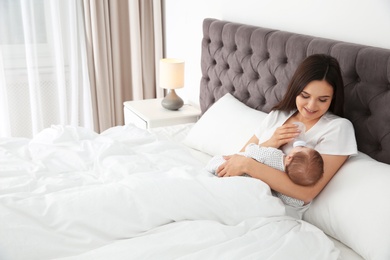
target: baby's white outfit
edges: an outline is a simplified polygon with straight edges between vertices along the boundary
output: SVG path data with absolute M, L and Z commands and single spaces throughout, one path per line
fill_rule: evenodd
M 284 160 L 285 154 L 279 149 L 274 148 L 270 147 L 262 147 L 256 144 L 252 143 L 247 145 L 244 153 L 238 153 L 247 157 L 252 158 L 259 162 L 269 166 L 273 168 L 284 172 L 285 170 Z M 293 207 L 300 207 L 304 205 L 303 201 L 290 197 L 276 191 L 272 191 L 274 195 L 281 199 L 284 204 L 289 205 Z M 207 170 L 215 175 L 217 169 L 221 164 L 225 162 L 222 156 L 214 156 L 208 163 L 206 166 Z M 249 176 L 248 174 L 244 176 Z

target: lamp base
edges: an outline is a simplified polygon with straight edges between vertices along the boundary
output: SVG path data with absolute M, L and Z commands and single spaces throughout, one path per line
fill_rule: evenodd
M 182 99 L 177 95 L 174 89 L 171 89 L 162 101 L 161 103 L 163 107 L 169 110 L 177 110 L 182 107 L 184 103 Z

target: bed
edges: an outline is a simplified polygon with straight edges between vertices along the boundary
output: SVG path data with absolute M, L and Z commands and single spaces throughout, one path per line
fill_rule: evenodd
M 390 259 L 390 207 L 387 200 L 390 196 L 390 111 L 390 50 L 360 45 L 208 18 L 203 23 L 200 94 L 201 117 L 197 123 L 145 130 L 130 124 L 111 128 L 99 134 L 80 127 L 53 125 L 31 138 L 0 138 L 0 260 L 32 259 L 73 259 L 293 259 Z M 203 168 L 212 155 L 236 153 L 284 93 L 288 81 L 298 64 L 307 56 L 315 53 L 326 53 L 338 58 L 342 69 L 346 94 L 345 115 L 354 125 L 359 151 L 358 155 L 350 158 L 312 204 L 301 221 L 288 216 L 280 200 L 272 195 L 268 185 L 251 177 L 217 178 Z

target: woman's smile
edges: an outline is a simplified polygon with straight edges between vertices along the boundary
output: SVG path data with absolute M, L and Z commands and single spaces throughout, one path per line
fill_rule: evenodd
M 305 110 L 309 113 L 314 113 L 317 111 L 311 110 L 310 109 L 305 107 Z
M 302 122 L 308 121 L 317 120 L 328 111 L 332 100 L 333 93 L 333 89 L 331 85 L 327 81 L 323 80 L 315 80 L 310 82 L 296 98 L 296 104 L 297 108 L 301 117 Z

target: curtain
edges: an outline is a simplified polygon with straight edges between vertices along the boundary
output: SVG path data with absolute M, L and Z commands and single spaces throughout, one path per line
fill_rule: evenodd
M 16 136 L 29 137 L 54 124 L 81 126 L 100 132 L 110 127 L 123 124 L 123 101 L 160 97 L 163 97 L 163 90 L 158 88 L 156 67 L 162 55 L 162 15 L 161 0 L 38 0 L 0 0 L 0 137 Z
M 124 123 L 123 106 L 124 101 L 163 97 L 163 90 L 158 88 L 156 80 L 157 76 L 156 68 L 162 56 L 162 15 L 161 0 L 138 0 L 114 1 L 104 0 L 100 1 L 90 0 L 83 0 L 87 42 L 89 71 L 91 82 L 92 101 L 94 114 L 95 130 L 100 132 L 110 127 Z
M 85 37 L 85 29 L 81 2 L 77 0 L 0 0 L 0 137 L 6 137 L 13 136 L 30 137 L 53 124 L 82 126 L 93 129 L 94 124 L 93 119 L 91 95 L 89 78 Z

